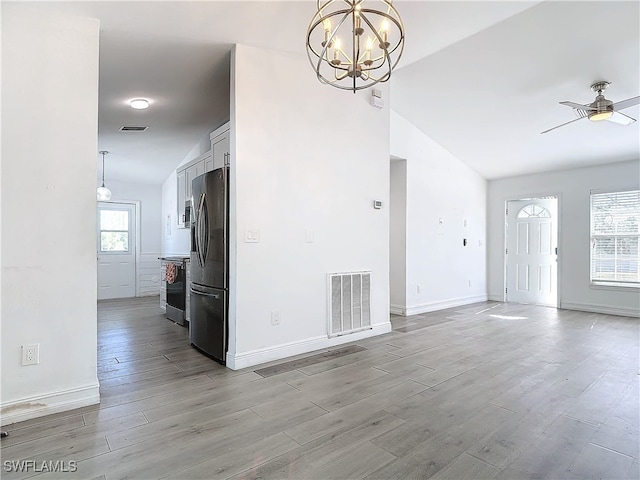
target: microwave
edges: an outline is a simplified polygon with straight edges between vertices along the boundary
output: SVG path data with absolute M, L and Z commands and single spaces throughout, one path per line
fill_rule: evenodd
M 191 202 L 192 201 L 188 200 L 185 202 L 184 217 L 183 215 L 184 225 L 185 227 L 189 227 L 191 225 L 193 212 L 192 213 Z

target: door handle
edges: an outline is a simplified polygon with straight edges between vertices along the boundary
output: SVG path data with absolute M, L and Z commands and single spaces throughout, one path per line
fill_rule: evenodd
M 205 257 L 202 251 L 202 219 L 205 196 L 204 192 L 200 196 L 199 201 L 196 224 L 197 249 L 198 260 L 201 267 L 204 267 Z
M 220 294 L 214 294 L 206 293 L 195 290 L 192 288 L 191 287 L 190 292 L 196 295 L 218 299 L 220 298 Z

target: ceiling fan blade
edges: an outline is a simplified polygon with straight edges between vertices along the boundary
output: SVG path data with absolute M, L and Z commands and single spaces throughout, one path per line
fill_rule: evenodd
M 597 110 L 596 108 L 592 107 L 589 105 L 584 105 L 573 102 L 567 101 L 562 101 L 564 102 L 559 102 L 560 104 L 565 105 L 571 107 L 575 109 L 579 109 L 588 111 L 591 110 Z
M 549 132 L 558 128 L 564 126 L 582 119 L 587 117 L 581 117 L 570 121 L 557 126 L 539 133 L 543 134 Z
M 640 104 L 640 96 L 636 96 L 622 101 L 617 102 L 612 105 L 613 110 L 616 111 Z
M 614 111 L 612 115 L 608 118 L 605 120 L 610 121 L 619 124 L 625 125 L 629 125 L 637 120 L 633 118 L 620 112 L 616 112 Z

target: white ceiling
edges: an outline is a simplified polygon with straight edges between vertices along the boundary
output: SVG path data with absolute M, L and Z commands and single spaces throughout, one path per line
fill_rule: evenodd
M 615 102 L 640 95 L 640 2 L 545 2 L 439 51 L 397 72 L 392 79 L 392 107 L 453 154 L 488 179 L 640 158 L 639 122 L 624 126 L 605 121 L 596 123 L 585 119 L 542 135 L 542 131 L 577 118 L 573 110 L 557 102 L 568 100 L 583 104 L 591 103 L 596 95 L 589 86 L 600 79 L 612 82 L 604 96 Z M 624 110 L 625 114 L 640 119 L 638 106 Z
M 574 118 L 572 110 L 556 103 L 565 99 L 587 104 L 595 98 L 588 86 L 594 81 L 604 79 L 613 82 L 605 96 L 615 101 L 640 94 L 639 2 L 588 2 L 456 1 L 396 1 L 406 28 L 406 46 L 402 61 L 391 80 L 393 108 L 475 170 L 489 178 L 595 163 L 638 158 L 638 122 L 628 127 L 606 123 L 594 124 L 584 120 L 541 136 L 538 132 Z M 107 151 L 107 180 L 161 184 L 203 136 L 228 119 L 228 57 L 232 44 L 239 43 L 292 52 L 305 56 L 304 38 L 316 1 L 265 1 L 242 1 L 150 2 L 31 2 L 24 7 L 101 19 L 100 58 L 99 148 Z M 134 111 L 125 104 L 134 97 L 151 98 L 152 105 L 147 111 Z M 145 133 L 119 133 L 119 126 L 134 124 L 149 125 Z M 624 111 L 637 118 L 638 106 Z

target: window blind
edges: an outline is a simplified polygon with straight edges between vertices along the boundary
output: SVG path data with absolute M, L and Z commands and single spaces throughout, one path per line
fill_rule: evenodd
M 591 281 L 598 283 L 618 283 L 636 285 L 640 285 L 640 190 L 629 190 L 616 192 L 591 194 Z

